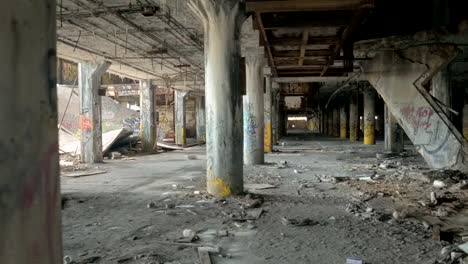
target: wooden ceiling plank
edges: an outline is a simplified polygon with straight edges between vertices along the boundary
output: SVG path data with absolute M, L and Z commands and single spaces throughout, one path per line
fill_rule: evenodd
M 312 1 L 308 0 L 291 0 L 289 1 L 247 1 L 246 6 L 247 12 L 253 12 L 257 13 L 268 12 L 285 12 L 308 11 L 317 11 L 340 10 L 356 10 L 364 6 L 373 6 L 373 1 L 365 0 L 316 0 Z
M 264 28 L 262 18 L 260 13 L 256 12 L 254 14 L 256 22 L 257 22 L 261 37 L 263 39 L 263 43 L 265 46 L 266 51 L 270 64 L 271 70 L 272 68 L 272 73 L 274 77 L 277 76 L 277 72 L 274 59 L 272 53 L 270 44 Z
M 300 49 L 300 55 L 298 64 L 303 66 L 305 53 L 306 49 L 306 46 L 308 42 L 309 36 L 309 32 L 308 30 L 304 30 L 303 33 L 302 41 Z

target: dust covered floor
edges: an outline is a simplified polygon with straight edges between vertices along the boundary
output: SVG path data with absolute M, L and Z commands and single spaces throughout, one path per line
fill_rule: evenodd
M 346 263 L 347 257 L 356 257 L 373 264 L 416 263 L 427 264 L 442 260 L 441 249 L 446 246 L 446 263 L 464 263 L 459 260 L 449 261 L 453 236 L 448 239 L 436 237 L 446 235 L 444 228 L 444 217 L 459 215 L 460 206 L 446 206 L 447 214 L 437 215 L 449 188 L 433 190 L 431 178 L 424 174 L 428 169 L 419 155 L 381 160 L 376 159 L 376 152 L 383 150 L 382 142 L 372 146 L 316 135 L 297 135 L 281 140 L 285 144 L 278 147 L 279 152 L 266 155 L 266 165 L 244 167 L 244 179 L 249 195 L 216 200 L 205 193 L 205 147 L 195 147 L 185 150 L 119 160 L 110 160 L 94 169 L 105 173 L 82 177 L 62 177 L 64 248 L 68 263 L 200 263 L 197 248 L 201 246 L 219 247 L 220 253 L 211 253 L 212 263 Z M 450 193 L 459 203 L 464 204 L 463 187 Z M 441 201 L 431 204 L 431 192 Z M 198 236 L 191 242 L 193 231 Z

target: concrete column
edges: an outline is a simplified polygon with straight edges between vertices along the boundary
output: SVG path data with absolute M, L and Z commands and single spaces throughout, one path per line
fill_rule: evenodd
M 187 91 L 175 90 L 175 101 L 174 105 L 175 117 L 175 144 L 184 146 L 187 144 L 186 139 L 186 121 L 185 110 L 186 106 L 185 99 L 188 93 Z
M 364 90 L 364 117 L 363 115 L 364 123 L 364 144 L 367 145 L 373 145 L 376 143 L 375 140 L 375 90 L 371 87 L 367 86 Z
M 467 143 L 449 118 L 444 114 L 444 110 L 425 89 L 430 79 L 458 55 L 458 48 L 454 45 L 448 45 L 428 44 L 398 51 L 382 51 L 377 53 L 373 60 L 364 62 L 362 66 L 369 81 L 377 90 L 411 141 L 430 167 L 438 169 L 457 169 L 468 172 L 468 148 Z
M 106 61 L 98 64 L 90 63 L 79 63 L 78 68 L 78 78 L 80 101 L 80 123 L 79 121 L 81 138 L 81 161 L 87 163 L 98 163 L 103 161 L 102 144 L 102 101 L 99 92 L 102 76 L 107 70 L 110 67 L 111 63 Z
M 273 152 L 272 151 L 273 142 L 272 135 L 272 106 L 273 102 L 272 95 L 272 82 L 270 77 L 272 76 L 268 75 L 265 75 L 265 84 L 264 107 L 264 152 L 269 153 Z
M 273 137 L 272 144 L 274 145 L 278 143 L 279 139 L 278 127 L 279 107 L 279 90 L 280 88 L 278 83 L 274 82 L 272 84 L 272 91 L 273 95 L 272 100 L 273 98 L 272 117 L 272 121 L 273 127 L 272 125 Z
M 151 85 L 151 80 L 140 80 L 140 127 L 141 139 L 143 151 L 151 153 L 157 150 L 156 144 L 157 140 L 157 125 L 155 105 L 155 87 Z
M 463 111 L 463 134 L 465 139 L 468 140 L 468 101 L 465 97 L 465 103 Z
M 347 138 L 347 129 L 348 117 L 346 112 L 346 108 L 345 105 L 342 105 L 340 109 L 340 138 L 345 139 Z
M 385 151 L 391 153 L 400 154 L 404 149 L 404 136 L 403 131 L 399 125 L 397 120 L 389 110 L 387 106 L 385 105 L 384 113 L 385 115 L 384 119 L 385 123 Z
M 244 3 L 237 0 L 214 1 L 210 0 L 190 0 L 188 4 L 190 9 L 203 21 L 205 36 L 205 78 L 206 112 L 207 172 L 207 192 L 216 196 L 224 196 L 243 193 L 243 174 L 242 153 L 243 149 L 242 112 L 242 99 L 240 83 L 240 34 L 241 26 L 246 17 Z
M 263 54 L 254 54 L 246 56 L 246 95 L 243 99 L 244 113 L 244 164 L 264 164 L 264 100 L 263 96 L 264 86 L 263 68 L 265 62 Z
M 350 106 L 349 109 L 349 133 L 350 141 L 355 142 L 359 141 L 359 123 L 358 102 L 358 90 L 356 89 L 351 92 Z
M 0 218 L 0 263 L 11 264 L 15 263 L 58 264 L 62 263 L 61 209 L 58 156 L 56 69 L 56 34 L 55 1 L 50 0 L 40 1 L 19 0 L 5 3 L 0 11 L 2 23 L 0 23 L 0 57 L 3 61 L 0 65 L 0 118 L 1 122 L 0 137 L 0 191 L 1 195 Z
M 337 106 L 333 108 L 333 123 L 332 127 L 333 131 L 333 136 L 336 137 L 340 137 L 340 111 L 338 106 Z
M 196 98 L 196 128 L 197 140 L 200 142 L 206 142 L 206 129 L 205 108 L 205 96 L 201 96 Z
M 329 128 L 327 129 L 328 131 L 327 135 L 328 135 L 332 136 L 333 134 L 333 111 L 332 109 L 328 109 L 327 116 L 328 114 L 328 121 L 327 119 L 328 124 L 327 126 Z

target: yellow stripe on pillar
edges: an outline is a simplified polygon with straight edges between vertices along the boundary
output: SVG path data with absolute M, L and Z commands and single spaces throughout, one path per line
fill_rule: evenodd
M 272 127 L 270 122 L 268 122 L 265 124 L 264 137 L 264 152 L 271 153 L 272 151 Z

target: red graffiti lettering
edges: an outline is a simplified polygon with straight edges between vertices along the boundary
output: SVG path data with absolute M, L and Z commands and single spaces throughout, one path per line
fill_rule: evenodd
M 405 106 L 400 109 L 400 113 L 402 114 L 404 119 L 415 129 L 421 128 L 426 130 L 432 127 L 432 123 L 430 122 L 430 118 L 432 117 L 434 113 L 432 109 L 428 107 L 422 107 L 416 108 L 412 106 Z
M 84 130 L 85 131 L 89 131 L 93 129 L 93 121 L 91 119 L 84 115 L 81 115 L 80 118 L 80 129 Z

